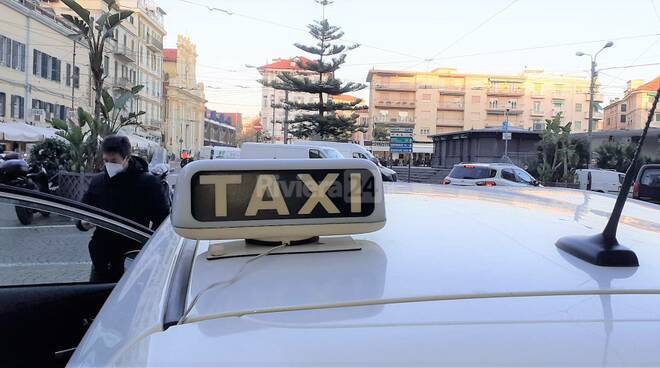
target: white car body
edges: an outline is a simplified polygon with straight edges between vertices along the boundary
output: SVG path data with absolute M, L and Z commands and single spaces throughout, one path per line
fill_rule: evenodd
M 575 173 L 575 179 L 581 190 L 590 190 L 605 193 L 618 193 L 621 187 L 625 173 L 621 173 L 616 171 L 599 169 L 578 169 Z
M 562 235 L 592 235 L 604 227 L 615 200 L 609 195 L 561 189 L 533 188 L 479 190 L 475 188 L 420 184 L 395 183 L 385 185 L 385 202 L 388 218 L 384 229 L 368 234 L 322 238 L 321 244 L 361 250 L 267 256 L 247 265 L 241 277 L 226 285 L 208 290 L 190 312 L 191 322 L 166 326 L 173 300 L 184 298 L 186 308 L 198 293 L 213 284 L 232 279 L 247 260 L 243 257 L 207 260 L 208 246 L 218 241 L 192 241 L 177 236 L 168 220 L 160 227 L 111 294 L 70 361 L 70 367 L 95 366 L 365 366 L 508 366 L 659 365 L 660 305 L 660 207 L 635 201 L 626 204 L 617 239 L 638 254 L 640 267 L 614 268 L 594 266 L 560 251 L 554 244 Z
M 330 147 L 339 151 L 344 158 L 368 159 L 378 165 L 379 169 L 380 170 L 384 181 L 397 181 L 397 173 L 392 169 L 382 166 L 376 157 L 369 151 L 365 147 L 358 144 L 326 141 L 310 141 L 305 140 L 301 141 L 295 141 L 293 145 L 300 145 L 324 147 Z
M 240 149 L 235 147 L 213 146 L 205 146 L 200 149 L 199 158 L 202 159 L 240 159 Z
M 528 173 L 523 169 L 513 164 L 497 163 L 461 163 L 454 166 L 449 174 L 444 180 L 444 184 L 463 186 L 504 186 L 523 187 L 538 186 L 538 182 Z M 467 178 L 454 170 L 473 171 L 477 174 L 489 171 L 489 175 L 483 175 L 473 178 Z M 524 175 L 527 181 L 521 179 Z
M 258 143 L 246 142 L 241 145 L 240 159 L 299 159 L 322 158 L 344 158 L 336 149 L 328 147 L 322 147 L 301 145 Z

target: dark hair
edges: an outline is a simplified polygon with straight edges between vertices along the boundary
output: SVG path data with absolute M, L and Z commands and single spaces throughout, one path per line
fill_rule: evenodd
M 119 154 L 123 158 L 128 157 L 131 151 L 131 145 L 129 139 L 125 136 L 112 135 L 105 137 L 102 143 L 102 153 L 115 153 Z

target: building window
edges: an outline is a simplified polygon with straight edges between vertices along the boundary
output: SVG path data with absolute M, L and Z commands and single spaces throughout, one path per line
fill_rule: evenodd
M 498 101 L 496 100 L 490 100 L 489 103 L 489 107 L 492 109 L 496 109 L 498 104 Z
M 68 63 L 66 65 L 66 76 L 65 80 L 66 86 L 71 86 L 71 80 L 72 74 L 71 76 L 72 70 L 72 65 Z
M 11 118 L 18 119 L 23 119 L 24 117 L 24 98 L 20 96 L 15 95 L 11 95 Z
M 80 68 L 76 66 L 74 69 L 74 72 L 73 79 L 74 86 L 77 90 L 80 86 Z
M 103 69 L 103 73 L 106 78 L 109 74 L 110 70 L 110 60 L 108 55 L 104 56 Z
M 478 96 L 479 95 L 475 96 L 471 96 L 471 102 L 474 103 L 480 103 L 480 97 L 482 96 Z
M 557 114 L 555 113 L 563 112 L 563 102 L 560 102 L 557 101 L 553 102 L 554 113 Z
M 582 112 L 582 104 L 580 103 L 576 103 L 575 108 L 575 112 Z
M 421 130 L 420 128 L 420 134 L 423 135 L 429 135 L 430 133 L 430 129 L 426 128 L 422 128 Z
M 35 49 L 33 52 L 33 74 L 42 78 L 58 82 L 62 81 L 61 80 L 61 60 L 39 51 Z
M 533 104 L 533 112 L 538 113 L 542 112 L 541 111 L 541 102 L 539 101 L 534 101 Z
M 576 94 L 579 94 L 584 93 L 584 87 L 582 86 L 576 86 L 575 90 Z
M 6 94 L 4 93 L 0 93 L 0 117 L 4 117 L 6 112 Z
M 516 109 L 517 107 L 517 100 L 508 100 L 507 103 L 507 107 L 511 109 Z
M 627 105 L 625 104 L 621 104 L 620 107 L 620 111 L 622 112 L 626 112 L 627 110 Z
M 533 120 L 533 130 L 536 131 L 541 131 L 545 129 L 545 124 L 542 120 L 538 119 L 534 119 L 536 120 Z
M 626 115 L 620 115 L 620 123 L 626 123 Z
M 655 121 L 660 121 L 660 113 L 656 113 L 655 116 Z M 2 116 L 1 113 L 0 116 Z
M 542 84 L 540 83 L 534 83 L 533 88 L 534 93 L 536 94 L 540 94 L 542 91 Z
M 581 123 L 581 121 L 576 121 L 575 124 L 575 131 L 579 131 L 582 130 Z
M 0 65 L 20 71 L 25 71 L 26 61 L 26 49 L 25 44 L 21 43 L 0 35 Z

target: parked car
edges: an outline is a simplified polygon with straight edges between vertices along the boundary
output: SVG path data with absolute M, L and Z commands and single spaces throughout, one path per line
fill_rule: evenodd
M 380 161 L 362 145 L 351 143 L 334 142 L 324 141 L 295 141 L 293 145 L 307 145 L 329 147 L 333 148 L 340 152 L 344 158 L 366 159 L 375 163 L 379 168 L 383 181 L 395 182 L 399 179 L 396 171 L 381 165 Z
M 625 174 L 613 170 L 595 169 L 578 169 L 576 171 L 575 180 L 581 190 L 588 190 L 605 193 L 618 193 L 622 185 Z
M 247 142 L 242 144 L 240 154 L 240 159 L 339 159 L 344 158 L 336 149 L 328 147 L 323 147 L 308 145 L 276 144 Z
M 540 186 L 539 182 L 531 175 L 521 168 L 512 164 L 500 163 L 461 163 L 454 166 L 447 177 L 443 180 L 443 184 L 465 186 L 517 186 L 521 187 L 528 186 Z
M 654 203 L 660 204 L 660 164 L 649 164 L 641 167 L 633 187 L 633 198 Z

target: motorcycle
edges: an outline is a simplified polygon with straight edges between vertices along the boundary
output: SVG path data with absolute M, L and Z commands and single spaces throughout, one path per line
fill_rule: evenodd
M 148 166 L 149 172 L 155 176 L 159 179 L 162 186 L 163 193 L 165 194 L 169 201 L 168 205 L 171 205 L 173 198 L 173 190 L 167 180 L 167 177 L 170 171 L 170 166 L 167 159 L 168 157 L 166 149 L 158 149 L 154 154 Z
M 0 155 L 0 184 L 3 184 L 33 190 L 38 190 L 45 193 L 51 193 L 48 175 L 43 167 L 37 166 L 31 166 L 24 160 L 19 158 L 17 154 L 12 153 Z M 21 224 L 28 225 L 32 223 L 36 212 L 40 213 L 45 217 L 51 216 L 49 212 L 35 210 L 19 206 L 15 206 L 15 212 Z

